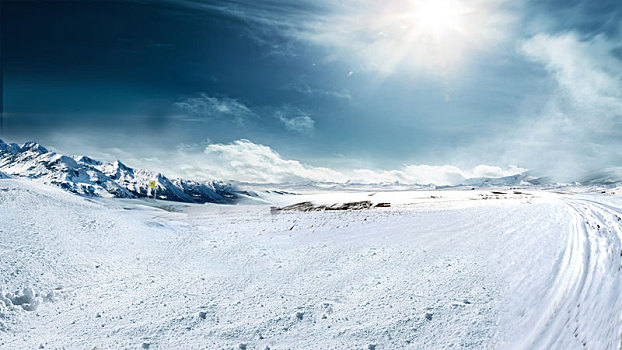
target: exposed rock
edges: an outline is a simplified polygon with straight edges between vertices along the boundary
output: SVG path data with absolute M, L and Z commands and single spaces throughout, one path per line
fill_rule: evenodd
M 373 206 L 370 201 L 360 201 L 356 202 L 340 203 L 329 205 L 316 205 L 312 202 L 307 201 L 283 207 L 271 207 L 271 212 L 274 213 L 281 211 L 300 211 L 304 212 L 315 211 L 328 211 L 351 210 L 360 210 L 369 209 L 375 207 L 381 207 L 390 206 L 390 203 L 378 203 L 382 205 Z

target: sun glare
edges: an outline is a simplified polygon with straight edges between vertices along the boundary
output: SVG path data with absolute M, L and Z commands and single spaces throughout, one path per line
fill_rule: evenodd
M 399 66 L 413 68 L 419 71 L 446 77 L 455 73 L 468 62 L 468 55 L 493 40 L 489 11 L 485 5 L 486 1 L 476 2 L 461 0 L 397 0 L 369 9 L 361 9 L 364 14 L 357 17 L 371 35 L 369 40 L 360 43 L 360 50 L 366 59 L 366 63 L 384 74 L 391 74 Z
M 458 3 L 454 1 L 444 0 L 431 0 L 429 1 L 421 1 L 416 4 L 413 14 L 413 19 L 416 23 L 414 24 L 422 29 L 422 30 L 430 32 L 429 34 L 441 35 L 447 34 L 452 31 L 456 31 L 459 29 L 460 25 L 462 9 Z

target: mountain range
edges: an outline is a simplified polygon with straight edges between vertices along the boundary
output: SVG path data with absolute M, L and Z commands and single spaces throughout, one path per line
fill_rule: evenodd
M 170 179 L 160 173 L 148 170 L 131 168 L 120 161 L 104 162 L 85 156 L 67 156 L 54 152 L 35 142 L 27 142 L 23 144 L 7 143 L 0 140 L 0 179 L 9 177 L 26 178 L 56 186 L 70 192 L 82 195 L 124 198 L 136 198 L 153 197 L 158 199 L 190 203 L 233 203 L 244 197 L 258 197 L 261 191 L 271 192 L 276 189 L 299 190 L 307 190 L 312 187 L 321 190 L 338 190 L 413 189 L 440 188 L 432 184 L 424 185 L 393 183 L 374 184 L 342 183 L 326 183 L 268 184 L 258 185 L 263 190 L 258 190 L 257 184 L 231 183 L 218 180 L 213 180 L 201 182 L 177 178 Z M 520 174 L 497 178 L 484 177 L 466 179 L 456 186 L 482 187 L 501 186 L 538 186 L 555 184 L 550 178 L 535 176 L 528 171 Z M 593 173 L 575 185 L 617 187 L 622 183 L 622 168 L 612 168 Z M 155 188 L 149 188 L 149 181 L 155 182 Z M 247 190 L 240 190 L 237 186 L 242 186 Z M 270 191 L 265 190 L 269 185 Z
M 6 177 L 27 178 L 59 187 L 70 192 L 82 195 L 128 198 L 154 197 L 158 199 L 192 203 L 232 203 L 240 196 L 233 185 L 227 182 L 214 180 L 205 182 L 199 182 L 182 179 L 170 179 L 159 173 L 152 171 L 132 168 L 119 161 L 111 162 L 102 162 L 86 156 L 68 156 L 52 152 L 43 146 L 35 142 L 28 142 L 21 145 L 14 143 L 6 143 L 0 140 L 0 178 Z M 149 188 L 149 181 L 155 181 L 155 188 Z

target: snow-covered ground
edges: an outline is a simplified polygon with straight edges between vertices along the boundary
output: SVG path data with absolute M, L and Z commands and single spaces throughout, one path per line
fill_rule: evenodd
M 29 180 L 0 179 L 0 348 L 133 349 L 420 349 L 468 348 L 473 349 L 621 349 L 622 343 L 622 196 L 587 192 L 578 187 L 560 190 L 498 189 L 464 190 L 307 193 L 303 195 L 268 194 L 239 205 L 198 205 L 146 200 L 83 198 Z M 356 211 L 290 212 L 270 213 L 270 204 L 279 206 L 305 201 L 327 204 L 361 200 L 391 203 L 391 207 Z

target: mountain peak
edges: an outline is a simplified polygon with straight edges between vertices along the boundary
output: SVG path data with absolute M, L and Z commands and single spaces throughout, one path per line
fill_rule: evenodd
M 123 163 L 119 160 L 117 160 L 112 164 L 116 167 L 122 170 L 125 170 L 128 171 L 133 169 L 129 167 Z
M 84 163 L 92 165 L 101 165 L 102 163 L 87 156 L 78 156 L 74 158 L 77 162 L 79 162 Z
M 9 176 L 26 178 L 60 187 L 65 190 L 82 195 L 93 196 L 110 196 L 124 198 L 138 198 L 151 196 L 148 186 L 150 180 L 157 179 L 158 184 L 157 199 L 194 203 L 228 203 L 234 201 L 239 196 L 232 186 L 210 186 L 209 184 L 179 179 L 171 181 L 162 174 L 140 169 L 135 170 L 118 160 L 112 163 L 105 163 L 86 156 L 78 156 L 70 157 L 54 152 L 50 152 L 40 144 L 30 141 L 21 145 L 0 143 L 0 179 L 5 173 Z
M 28 141 L 22 145 L 22 149 L 23 151 L 28 150 L 34 151 L 40 153 L 47 153 L 50 151 L 49 150 L 38 143 L 33 141 Z

